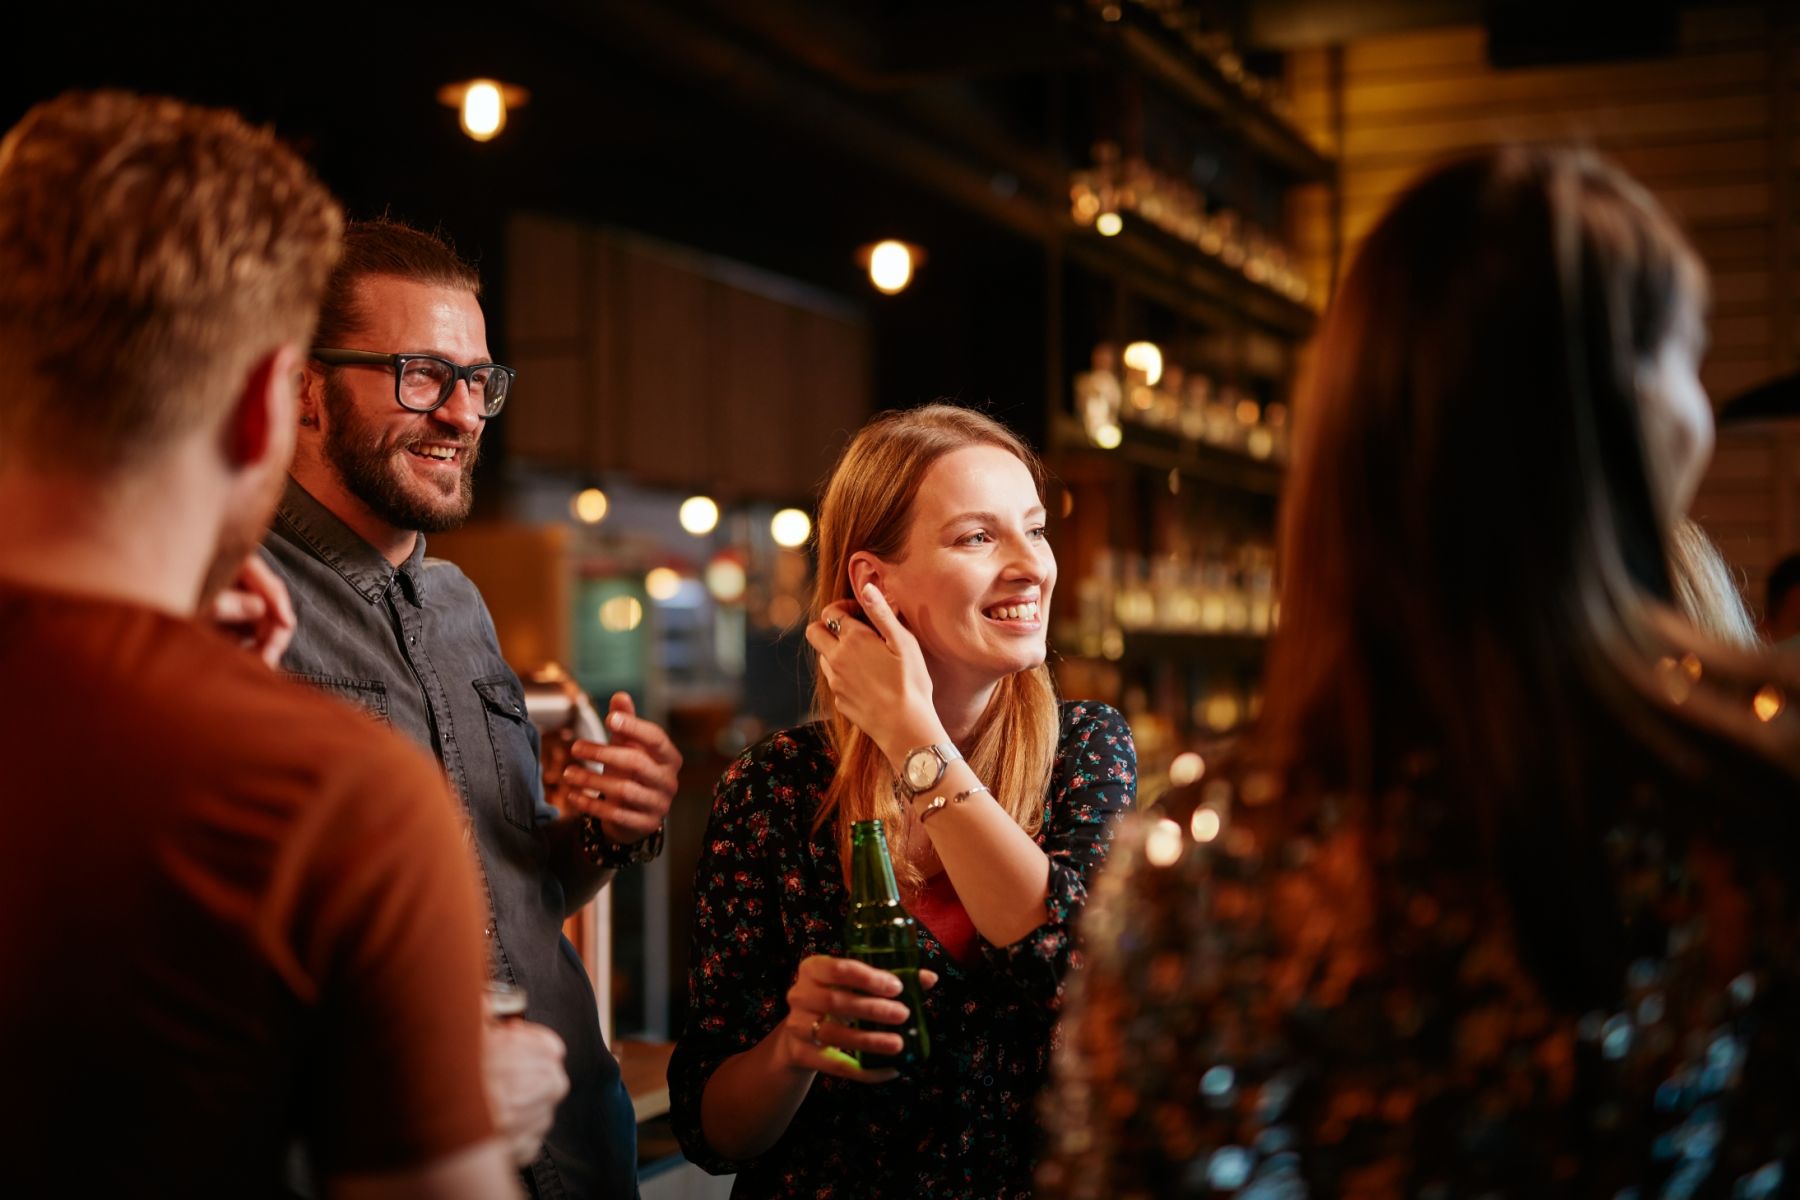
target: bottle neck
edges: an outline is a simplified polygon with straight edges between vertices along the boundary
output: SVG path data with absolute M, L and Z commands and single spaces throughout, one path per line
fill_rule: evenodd
M 879 821 L 857 822 L 853 829 L 851 875 L 851 904 L 857 906 L 868 904 L 894 904 L 899 902 L 898 889 L 882 826 Z

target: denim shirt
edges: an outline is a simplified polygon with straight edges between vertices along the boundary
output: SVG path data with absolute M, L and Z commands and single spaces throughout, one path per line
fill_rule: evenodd
M 370 715 L 433 750 L 465 807 L 489 898 L 488 938 L 494 975 L 526 990 L 526 1018 L 551 1027 L 566 1044 L 570 1087 L 544 1147 L 526 1175 L 538 1197 L 636 1197 L 636 1121 L 616 1063 L 601 1037 L 594 994 L 577 952 L 561 933 L 570 895 L 590 894 L 600 871 L 581 856 L 575 818 L 563 818 L 543 799 L 538 734 L 527 717 L 521 681 L 501 656 L 493 623 L 478 591 L 456 566 L 425 557 L 424 536 L 398 568 L 291 479 L 262 552 L 291 592 L 299 621 L 282 666 L 291 676 L 367 709 Z

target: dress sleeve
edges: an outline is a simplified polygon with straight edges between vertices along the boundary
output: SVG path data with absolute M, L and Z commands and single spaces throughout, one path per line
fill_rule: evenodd
M 493 1133 L 482 1077 L 483 908 L 472 855 L 463 838 L 457 808 L 437 767 L 411 746 L 394 745 L 390 752 L 357 754 L 355 767 L 324 787 L 271 888 L 266 918 L 287 950 L 287 969 L 316 1007 L 318 1034 L 308 1072 L 306 1123 L 315 1131 L 315 1159 L 321 1175 L 375 1172 L 420 1165 L 482 1141 Z
M 987 962 L 1035 1002 L 1053 1011 L 1060 1007 L 1063 985 L 1074 948 L 1072 930 L 1087 901 L 1089 882 L 1108 857 L 1115 820 L 1135 805 L 1137 777 L 1135 750 L 1128 724 L 1116 710 L 1101 704 L 1072 704 L 1066 711 L 1045 817 L 1042 844 L 1050 863 L 1044 922 L 1021 940 L 1004 947 L 981 941 Z
M 728 1174 L 743 1165 L 720 1155 L 706 1143 L 701 1124 L 701 1100 L 711 1075 L 725 1060 L 758 1044 L 785 1015 L 785 996 L 794 968 L 781 921 L 777 834 L 774 830 L 776 776 L 790 742 L 779 736 L 743 754 L 719 780 L 695 878 L 695 911 L 689 961 L 687 1021 L 674 1050 L 668 1073 L 673 1126 L 686 1157 L 712 1174 Z

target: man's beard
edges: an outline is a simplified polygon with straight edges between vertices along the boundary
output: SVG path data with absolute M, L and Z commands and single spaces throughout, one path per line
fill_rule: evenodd
M 397 454 L 409 453 L 408 447 L 434 438 L 421 434 L 391 440 L 362 419 L 350 390 L 327 375 L 323 397 L 328 419 L 323 450 L 324 459 L 337 473 L 346 488 L 376 516 L 394 528 L 435 534 L 460 527 L 467 518 L 473 503 L 472 478 L 479 452 L 479 442 L 471 440 L 459 447 L 459 473 L 448 486 L 434 489 L 435 495 L 420 495 L 416 483 L 410 488 L 404 466 L 394 460 Z M 460 442 L 458 435 L 445 433 L 434 440 Z

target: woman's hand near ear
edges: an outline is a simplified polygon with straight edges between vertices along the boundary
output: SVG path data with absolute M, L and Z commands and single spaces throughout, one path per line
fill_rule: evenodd
M 933 684 L 917 640 L 892 610 L 882 592 L 870 582 L 859 590 L 862 620 L 855 605 L 845 602 L 833 603 L 805 630 L 840 713 L 868 735 L 898 770 L 900 758 L 916 746 L 949 740 L 933 706 Z M 826 621 L 838 623 L 835 635 Z

